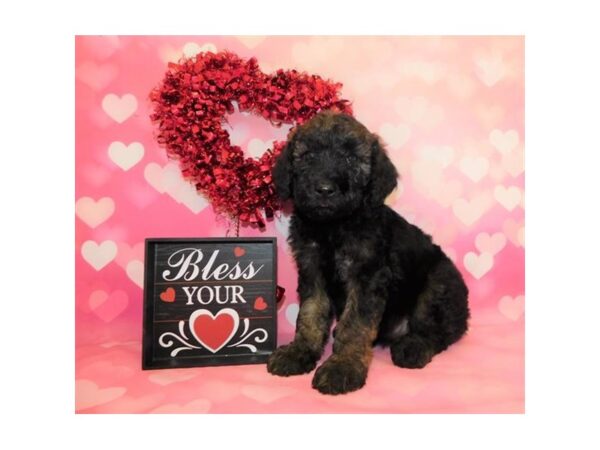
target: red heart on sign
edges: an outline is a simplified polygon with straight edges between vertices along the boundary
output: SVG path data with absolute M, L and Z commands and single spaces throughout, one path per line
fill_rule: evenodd
M 240 257 L 244 255 L 245 253 L 245 249 L 241 247 L 235 247 L 234 249 L 234 253 L 236 257 Z
M 227 344 L 236 332 L 239 324 L 239 317 L 236 311 L 230 308 L 223 308 L 215 316 L 208 310 L 204 309 L 200 309 L 193 312 L 189 319 L 189 325 L 192 332 L 197 341 L 214 354 Z
M 175 301 L 175 292 L 174 288 L 170 287 L 165 290 L 166 291 L 161 292 L 160 297 L 162 301 L 170 303 Z
M 266 309 L 267 308 L 267 304 L 262 296 L 260 296 L 256 298 L 254 304 L 254 309 L 261 311 Z

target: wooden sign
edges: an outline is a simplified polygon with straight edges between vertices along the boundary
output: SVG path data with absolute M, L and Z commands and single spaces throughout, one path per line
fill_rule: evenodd
M 163 239 L 146 239 L 145 269 L 143 351 L 143 369 L 239 364 L 264 363 L 276 347 L 276 238 Z

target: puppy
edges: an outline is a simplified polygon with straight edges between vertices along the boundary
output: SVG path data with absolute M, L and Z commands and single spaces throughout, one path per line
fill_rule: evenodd
M 281 199 L 291 199 L 294 207 L 288 240 L 297 265 L 300 305 L 294 341 L 277 349 L 268 360 L 267 369 L 271 374 L 285 376 L 308 373 L 314 369 L 323 352 L 333 320 L 337 320 L 334 335 L 333 353 L 315 372 L 311 385 L 323 394 L 340 394 L 356 390 L 365 385 L 374 343 L 390 347 L 393 364 L 406 368 L 422 368 L 437 354 L 459 339 L 466 332 L 469 315 L 467 288 L 457 268 L 429 236 L 384 204 L 384 199 L 396 187 L 398 174 L 377 137 L 351 116 L 332 112 L 322 112 L 295 130 L 276 162 L 273 172 L 275 187 Z

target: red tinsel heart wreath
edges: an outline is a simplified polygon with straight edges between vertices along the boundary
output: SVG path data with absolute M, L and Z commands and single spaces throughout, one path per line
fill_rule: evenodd
M 295 125 L 303 123 L 321 110 L 330 109 L 352 114 L 350 102 L 340 97 L 341 84 L 325 80 L 317 75 L 311 75 L 293 70 L 278 70 L 269 76 L 261 71 L 255 57 L 245 60 L 230 52 L 206 52 L 168 65 L 168 70 L 161 84 L 151 92 L 150 99 L 153 104 L 152 120 L 158 124 L 157 141 L 166 148 L 169 157 L 178 159 L 184 177 L 195 183 L 196 189 L 208 198 L 217 212 L 230 215 L 242 221 L 264 226 L 264 217 L 271 217 L 280 206 L 272 182 L 272 166 L 286 142 L 277 142 L 258 159 L 245 158 L 241 147 L 231 145 L 228 132 L 222 127 L 227 115 L 234 112 L 233 101 L 237 102 L 240 111 L 245 111 L 261 116 L 277 127 L 284 123 Z

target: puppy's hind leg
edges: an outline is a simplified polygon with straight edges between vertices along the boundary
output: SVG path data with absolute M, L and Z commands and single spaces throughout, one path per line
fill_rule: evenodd
M 418 298 L 414 310 L 408 320 L 408 333 L 398 338 L 390 346 L 391 356 L 395 365 L 405 368 L 421 368 L 428 364 L 433 357 L 461 338 L 467 330 L 469 314 L 467 299 L 468 291 L 462 277 L 452 262 L 445 258 L 432 269 L 429 275 L 425 286 Z

